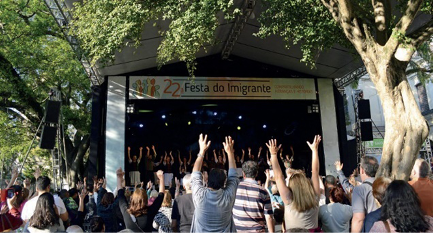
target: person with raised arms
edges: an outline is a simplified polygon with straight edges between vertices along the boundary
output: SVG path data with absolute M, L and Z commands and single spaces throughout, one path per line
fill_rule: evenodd
M 221 169 L 212 169 L 209 175 L 208 182 L 208 187 L 204 187 L 201 170 L 202 165 L 205 153 L 212 142 L 207 141 L 207 135 L 200 134 L 199 139 L 199 146 L 200 150 L 194 165 L 191 177 L 193 202 L 195 209 L 190 232 L 236 232 L 236 230 L 232 214 L 232 209 L 234 205 L 236 191 L 239 183 L 236 170 L 236 165 L 234 155 L 234 142 L 230 136 L 226 137 L 223 143 L 224 149 L 228 155 L 228 163 L 229 169 L 227 181 L 225 171 Z

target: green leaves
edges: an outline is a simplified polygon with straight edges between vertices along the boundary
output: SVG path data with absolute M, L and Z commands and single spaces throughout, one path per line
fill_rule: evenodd
M 288 0 L 284 1 L 276 0 L 265 0 L 264 3 L 266 9 L 259 18 L 261 25 L 259 32 L 254 35 L 264 38 L 271 35 L 278 35 L 282 37 L 288 47 L 300 43 L 303 56 L 301 61 L 307 63 L 313 67 L 318 54 L 323 51 L 330 48 L 336 44 L 340 44 L 344 46 L 350 47 L 349 43 L 346 39 L 341 29 L 334 20 L 331 14 L 323 5 L 320 0 Z
M 114 60 L 114 55 L 117 50 L 121 50 L 133 41 L 136 46 L 140 45 L 141 33 L 146 23 L 154 21 L 160 22 L 165 21 L 170 21 L 169 28 L 161 28 L 160 33 L 163 39 L 158 49 L 157 61 L 160 66 L 172 60 L 178 59 L 187 63 L 188 69 L 192 75 L 195 68 L 195 61 L 196 53 L 207 46 L 215 44 L 215 31 L 219 24 L 220 13 L 223 12 L 223 17 L 228 20 L 232 18 L 233 14 L 230 10 L 233 6 L 233 0 L 207 0 L 193 1 L 183 0 L 153 1 L 149 0 L 145 1 L 111 0 L 91 1 L 85 0 L 82 4 L 76 3 L 73 14 L 76 19 L 73 23 L 72 32 L 78 37 L 84 50 L 90 55 L 93 63 L 100 62 L 106 64 Z M 159 26 L 157 22 L 153 26 Z

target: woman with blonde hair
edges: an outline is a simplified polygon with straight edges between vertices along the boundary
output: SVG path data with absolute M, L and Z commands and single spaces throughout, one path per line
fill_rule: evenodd
M 285 180 L 277 158 L 277 154 L 280 149 L 281 145 L 278 146 L 276 139 L 272 139 L 266 144 L 269 149 L 271 156 L 271 161 L 274 173 L 275 180 L 280 194 L 285 205 L 285 223 L 286 229 L 299 228 L 314 230 L 318 228 L 319 197 L 321 193 L 319 183 L 319 169 L 318 146 L 321 140 L 321 136 L 316 135 L 312 144 L 308 142 L 307 143 L 312 151 L 312 179 L 310 180 L 302 173 L 293 174 L 288 181 L 288 187 L 285 183 Z
M 121 168 L 116 171 L 117 177 L 117 184 L 119 200 L 119 206 L 127 229 L 131 229 L 135 232 L 152 232 L 153 230 L 152 224 L 154 218 L 161 206 L 164 198 L 165 187 L 164 186 L 164 178 L 163 171 L 160 170 L 156 173 L 158 178 L 160 179 L 159 188 L 159 193 L 157 198 L 156 198 L 151 206 L 148 206 L 148 199 L 147 195 L 146 190 L 140 188 L 135 190 L 131 197 L 130 208 L 128 208 L 128 204 L 125 195 L 125 191 L 123 183 L 124 173 Z
M 153 223 L 153 227 L 158 230 L 159 233 L 165 233 L 172 232 L 171 224 L 172 206 L 172 197 L 169 191 L 166 190 L 164 196 L 163 202 L 159 210 L 159 211 L 155 217 Z

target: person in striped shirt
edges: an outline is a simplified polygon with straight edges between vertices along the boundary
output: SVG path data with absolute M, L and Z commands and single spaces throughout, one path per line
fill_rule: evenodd
M 258 174 L 258 164 L 254 161 L 245 161 L 242 166 L 244 180 L 238 185 L 233 211 L 233 217 L 237 232 L 265 232 L 266 224 L 269 232 L 274 232 L 274 224 L 272 207 L 269 195 L 265 188 L 259 185 L 255 179 Z

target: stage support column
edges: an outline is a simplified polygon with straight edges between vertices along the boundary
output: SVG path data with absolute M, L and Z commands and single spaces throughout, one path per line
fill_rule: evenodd
M 107 80 L 107 98 L 106 131 L 106 143 L 105 176 L 107 180 L 107 189 L 113 191 L 115 190 L 117 184 L 116 173 L 115 171 L 120 167 L 125 171 L 124 165 L 125 163 L 125 123 L 126 101 L 126 76 L 109 76 Z
M 337 120 L 332 79 L 317 79 L 320 108 L 321 121 L 323 136 L 322 134 L 322 139 L 324 151 L 324 158 L 326 174 L 329 175 L 336 175 L 334 164 L 335 161 L 340 160 L 339 147 L 339 142 Z

